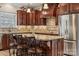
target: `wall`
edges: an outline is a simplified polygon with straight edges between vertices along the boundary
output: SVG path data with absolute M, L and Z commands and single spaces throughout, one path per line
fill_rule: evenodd
M 17 13 L 15 12 L 19 9 L 17 8 L 11 4 L 9 3 L 10 4 L 4 3 L 0 3 L 0 11 L 13 13 Z
M 2 3 L 4 4 L 0 3 L 0 12 L 2 12 L 6 13 L 4 12 L 9 13 L 16 14 L 16 11 L 18 9 L 10 4 L 4 3 L 6 4 Z M 1 41 L 2 36 L 1 32 L 6 32 L 4 30 L 0 28 L 0 49 L 2 49 L 2 39 Z M 6 29 L 5 28 L 5 30 L 6 30 Z M 8 31 L 8 30 L 7 29 L 7 31 Z

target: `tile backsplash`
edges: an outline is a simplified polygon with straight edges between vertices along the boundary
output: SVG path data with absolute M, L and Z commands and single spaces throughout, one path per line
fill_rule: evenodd
M 55 17 L 51 17 L 53 18 L 48 18 L 46 23 L 48 31 L 52 32 L 55 33 L 53 32 L 58 33 L 58 25 L 57 27 L 56 23 L 55 19 L 56 21 Z

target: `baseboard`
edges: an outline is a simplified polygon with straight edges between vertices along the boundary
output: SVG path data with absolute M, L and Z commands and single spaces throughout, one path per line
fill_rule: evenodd
M 64 55 L 68 56 L 72 56 L 74 55 L 65 54 Z
M 6 50 L 10 49 L 8 48 L 4 49 L 0 49 L 0 51 Z

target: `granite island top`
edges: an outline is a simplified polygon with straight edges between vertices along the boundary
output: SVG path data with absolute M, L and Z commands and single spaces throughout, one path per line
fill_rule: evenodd
M 45 41 L 58 39 L 64 39 L 64 37 L 62 36 L 57 35 L 53 34 L 51 36 L 51 33 L 47 34 L 46 32 L 45 34 L 34 32 L 35 33 L 31 32 L 16 32 L 4 33 L 3 31 L 3 34 L 12 34 L 17 35 L 15 34 L 24 36 L 29 37 L 34 37 L 38 40 L 44 40 Z
M 21 36 L 25 37 L 23 36 L 30 37 L 35 37 L 37 41 L 38 40 L 44 40 L 45 41 L 58 39 L 64 39 L 64 36 L 52 35 L 48 35 L 42 34 L 44 35 L 40 34 L 25 34 Z
M 37 40 L 45 40 L 45 41 L 58 39 L 64 39 L 64 37 L 63 36 L 59 36 L 47 35 L 36 34 L 35 37 Z
M 0 34 L 30 34 L 34 33 L 30 31 L 28 32 L 0 32 Z M 59 34 L 47 32 L 34 32 L 35 34 L 39 34 L 50 35 L 57 35 Z

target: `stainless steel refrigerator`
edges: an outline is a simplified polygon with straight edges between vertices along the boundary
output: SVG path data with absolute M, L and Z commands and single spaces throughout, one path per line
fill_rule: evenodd
M 77 48 L 76 41 L 77 41 L 76 36 L 76 21 L 77 19 L 76 14 L 69 14 L 65 15 L 60 15 L 58 16 L 59 28 L 59 32 L 60 36 L 64 36 L 64 55 L 68 55 L 75 56 L 76 54 L 77 49 L 75 48 Z

